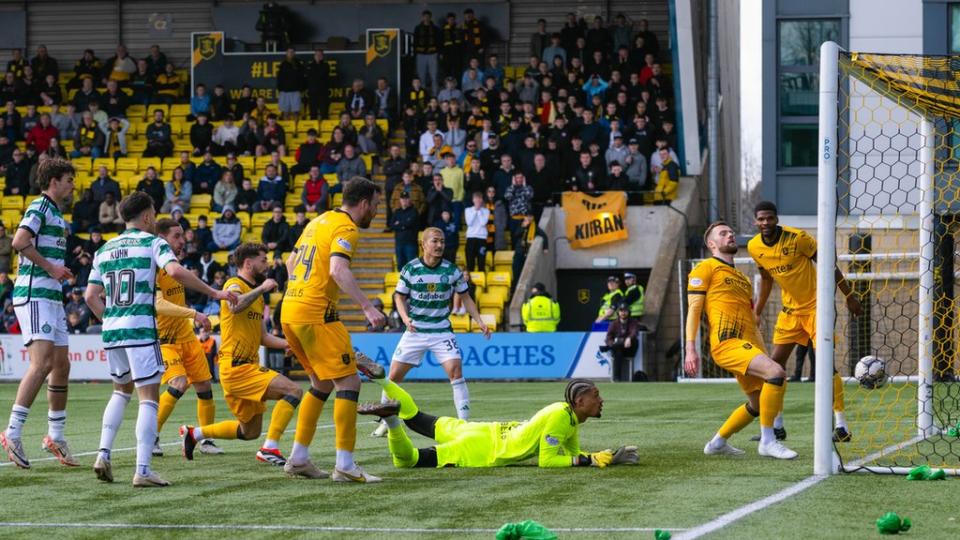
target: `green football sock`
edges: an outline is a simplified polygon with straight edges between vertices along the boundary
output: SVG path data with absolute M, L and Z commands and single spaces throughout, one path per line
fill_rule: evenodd
M 398 425 L 397 427 L 388 429 L 388 440 L 389 448 L 394 464 L 396 468 L 411 468 L 415 466 L 419 458 L 417 449 L 413 446 L 412 442 L 406 433 L 403 425 Z
M 408 420 L 414 417 L 419 411 L 418 407 L 411 396 L 397 384 L 387 379 L 375 379 L 374 381 L 382 386 L 383 390 L 390 399 L 398 401 L 400 405 L 399 417 L 404 420 Z

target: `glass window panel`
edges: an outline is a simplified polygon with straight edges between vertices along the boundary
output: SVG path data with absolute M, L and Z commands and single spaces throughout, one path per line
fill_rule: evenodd
M 818 112 L 818 75 L 813 73 L 782 73 L 780 77 L 780 113 L 784 116 L 816 116 Z
M 779 62 L 781 66 L 807 66 L 819 64 L 819 47 L 825 41 L 831 41 L 840 42 L 840 21 L 831 19 L 825 20 L 817 20 L 788 20 L 779 22 Z
M 960 4 L 954 4 L 950 6 L 950 53 L 960 53 Z
M 780 145 L 779 157 L 780 167 L 817 167 L 818 131 L 818 124 L 812 123 L 810 124 L 781 124 L 780 129 Z

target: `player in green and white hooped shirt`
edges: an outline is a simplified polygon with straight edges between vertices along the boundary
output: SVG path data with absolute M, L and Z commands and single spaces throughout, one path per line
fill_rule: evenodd
M 460 269 L 453 262 L 442 259 L 445 245 L 443 232 L 438 228 L 430 227 L 424 231 L 421 241 L 423 256 L 407 263 L 401 271 L 394 296 L 395 306 L 406 327 L 392 358 L 389 375 L 391 381 L 400 382 L 412 368 L 419 366 L 425 353 L 430 350 L 441 364 L 452 385 L 454 402 L 458 418 L 465 420 L 469 418 L 470 406 L 469 393 L 462 371 L 461 353 L 449 319 L 451 312 L 453 296 L 458 295 L 463 305 L 488 340 L 491 332 L 482 320 L 476 305 L 467 292 L 468 286 Z M 397 417 L 390 417 L 372 434 L 379 437 L 386 434 L 387 427 L 399 423 Z M 381 401 L 387 401 L 385 392 Z
M 181 266 L 166 241 L 156 235 L 156 215 L 151 197 L 143 192 L 136 192 L 121 201 L 119 211 L 126 224 L 124 232 L 101 247 L 95 255 L 85 296 L 86 302 L 94 314 L 103 321 L 102 339 L 115 389 L 104 411 L 99 451 L 94 467 L 97 478 L 109 482 L 113 481 L 110 453 L 127 404 L 135 386 L 138 392 L 139 408 L 136 429 L 137 442 L 136 469 L 133 479 L 134 487 L 156 487 L 170 485 L 150 469 L 154 442 L 156 438 L 159 388 L 164 367 L 158 340 L 154 299 L 157 268 L 163 268 L 172 277 L 187 287 L 203 293 L 215 299 L 235 303 L 238 297 L 233 293 L 212 289 L 190 271 Z
M 20 263 L 13 293 L 13 304 L 31 364 L 20 383 L 6 430 L 0 433 L 0 441 L 8 456 L 18 467 L 28 469 L 30 465 L 21 442 L 21 433 L 30 408 L 45 380 L 47 385 L 49 431 L 43 440 L 43 448 L 53 454 L 64 465 L 75 466 L 79 464 L 72 456 L 64 437 L 67 395 L 70 366 L 68 356 L 68 337 L 63 304 L 61 282 L 71 277 L 71 272 L 64 264 L 66 249 L 66 223 L 59 207 L 73 193 L 75 169 L 68 161 L 51 158 L 41 162 L 38 167 L 37 180 L 42 192 L 27 208 L 12 241 L 12 247 L 19 253 Z

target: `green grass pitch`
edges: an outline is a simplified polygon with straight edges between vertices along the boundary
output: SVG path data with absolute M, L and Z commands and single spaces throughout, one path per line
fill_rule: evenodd
M 392 467 L 385 440 L 368 437 L 373 425 L 361 416 L 356 458 L 368 471 L 386 478 L 380 485 L 348 485 L 286 478 L 280 469 L 254 461 L 256 442 L 224 441 L 225 456 L 200 456 L 188 463 L 180 456 L 176 429 L 181 423 L 195 423 L 196 406 L 192 390 L 183 398 L 161 435 L 167 456 L 154 459 L 154 468 L 175 485 L 168 489 L 135 490 L 130 485 L 134 456 L 132 450 L 114 452 L 115 485 L 100 484 L 92 473 L 93 454 L 82 455 L 82 468 L 65 469 L 53 461 L 36 461 L 32 470 L 24 472 L 4 463 L 0 473 L 0 538 L 100 538 L 121 534 L 126 538 L 211 538 L 228 534 L 222 530 L 178 529 L 23 528 L 4 525 L 13 522 L 89 524 L 248 525 L 363 528 L 355 531 L 277 530 L 242 529 L 229 533 L 233 538 L 493 538 L 493 531 L 506 522 L 534 519 L 551 528 L 593 530 L 560 532 L 560 538 L 653 538 L 652 528 L 689 529 L 792 485 L 812 474 L 813 384 L 792 384 L 787 393 L 786 418 L 790 446 L 801 454 L 795 462 L 780 462 L 758 457 L 749 437 L 758 431 L 756 423 L 731 441 L 748 452 L 743 458 L 705 457 L 701 448 L 742 396 L 734 385 L 599 384 L 605 402 L 603 418 L 589 420 L 581 429 L 582 447 L 595 450 L 625 444 L 638 444 L 641 458 L 639 466 L 598 469 L 541 470 L 532 465 L 492 469 L 397 470 Z M 914 528 L 906 535 L 917 538 L 960 538 L 960 479 L 943 482 L 907 482 L 903 477 L 856 474 L 831 478 L 792 498 L 751 515 L 715 533 L 711 538 L 879 538 L 872 521 L 888 510 L 912 517 Z M 562 396 L 564 383 L 470 383 L 474 420 L 523 419 Z M 110 393 L 109 384 L 75 384 L 71 385 L 67 434 L 75 453 L 89 453 L 97 448 L 102 410 Z M 405 384 L 425 412 L 452 415 L 451 391 L 446 383 Z M 47 457 L 38 448 L 46 428 L 44 397 L 34 404 L 23 438 L 31 459 Z M 331 407 L 325 409 L 313 447 L 313 460 L 328 471 L 333 462 Z M 129 407 L 116 449 L 134 446 L 135 401 Z M 17 387 L 0 384 L 0 412 L 5 420 Z M 368 383 L 363 386 L 362 400 L 378 399 L 378 388 Z M 216 387 L 218 420 L 229 415 Z M 387 532 L 372 529 L 448 529 L 444 531 Z M 280 442 L 285 454 L 292 443 L 292 430 Z M 425 440 L 413 434 L 415 444 L 426 446 Z

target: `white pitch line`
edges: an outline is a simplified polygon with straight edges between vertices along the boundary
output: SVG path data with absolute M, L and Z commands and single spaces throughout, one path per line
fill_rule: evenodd
M 830 475 L 812 475 L 776 493 L 762 499 L 740 507 L 709 522 L 688 530 L 677 536 L 675 540 L 688 540 L 698 538 L 716 531 L 729 525 L 742 518 L 783 501 L 808 489 L 828 478 Z M 914 438 L 888 447 L 857 460 L 852 461 L 844 467 L 848 469 L 856 468 L 868 462 L 879 458 L 891 451 L 898 450 L 921 441 L 923 437 L 914 437 Z
M 494 528 L 420 528 L 374 527 L 322 526 L 239 524 L 134 524 L 112 523 L 45 523 L 23 522 L 0 522 L 0 528 L 65 528 L 88 529 L 136 529 L 169 530 L 232 530 L 268 531 L 327 532 L 395 533 L 423 533 L 444 534 L 483 533 L 493 533 L 499 530 Z M 551 528 L 553 532 L 570 533 L 625 533 L 652 532 L 659 529 L 650 527 L 596 528 L 581 527 L 573 528 L 564 528 Z M 681 532 L 687 530 L 680 528 L 660 528 L 665 531 Z
M 41 462 L 56 461 L 57 457 L 45 457 L 30 460 L 30 464 Z M 111 454 L 122 452 L 136 451 L 137 447 L 125 447 L 111 450 Z M 76 457 L 85 457 L 98 454 L 99 450 L 90 451 L 73 454 Z M 161 443 L 160 447 L 181 446 L 182 442 Z M 326 424 L 322 425 L 318 425 L 316 429 L 328 429 L 336 426 L 333 424 Z M 8 461 L 0 463 L 0 467 L 7 467 L 14 466 L 15 462 Z M 372 424 L 377 422 L 370 421 L 368 422 L 358 422 L 357 425 Z M 283 433 L 288 433 L 294 431 L 293 429 L 288 429 Z

